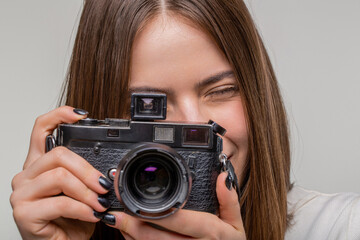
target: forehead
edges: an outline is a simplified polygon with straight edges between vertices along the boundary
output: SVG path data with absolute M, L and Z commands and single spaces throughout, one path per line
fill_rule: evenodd
M 172 14 L 162 14 L 154 17 L 149 21 L 146 22 L 146 23 L 136 35 L 133 47 L 136 50 L 132 52 L 134 56 L 142 50 L 152 50 L 154 54 L 158 55 L 166 51 L 168 54 L 169 46 L 171 49 L 174 44 L 180 46 L 185 46 L 191 42 L 194 43 L 202 41 L 202 43 L 213 44 L 209 37 L 194 23 L 187 19 L 178 15 Z
M 185 81 L 185 79 L 200 79 L 206 77 L 209 73 L 209 68 L 213 71 L 220 71 L 228 69 L 229 65 L 223 54 L 209 36 L 196 25 L 188 20 L 178 16 L 168 15 L 160 15 L 148 22 L 136 36 L 133 46 L 131 60 L 130 85 L 143 85 L 145 81 L 149 83 L 155 84 L 163 79 L 167 79 L 167 84 L 170 78 L 173 81 Z

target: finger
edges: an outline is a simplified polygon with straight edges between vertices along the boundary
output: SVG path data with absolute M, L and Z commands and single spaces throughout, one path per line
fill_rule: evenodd
M 215 215 L 209 213 L 192 211 L 190 210 L 181 209 L 173 215 L 163 219 L 155 220 L 150 220 L 146 219 L 147 222 L 153 223 L 159 226 L 182 235 L 189 236 L 199 239 L 245 239 L 245 231 L 242 229 L 237 229 L 233 226 L 223 221 Z
M 47 171 L 60 167 L 64 168 L 71 172 L 75 176 L 79 179 L 87 186 L 94 191 L 101 194 L 105 194 L 107 190 L 99 184 L 99 177 L 104 175 L 96 169 L 89 163 L 84 159 L 75 153 L 64 147 L 60 146 L 55 148 L 41 157 L 41 158 L 34 162 L 31 167 L 23 171 L 22 178 L 29 179 L 33 179 L 37 176 Z M 23 181 L 17 180 L 15 182 L 21 182 Z
M 86 111 L 80 112 L 85 114 L 79 114 L 74 112 L 74 108 L 67 106 L 62 106 L 45 114 L 38 117 L 35 122 L 31 136 L 30 146 L 27 158 L 24 164 L 24 169 L 28 167 L 32 163 L 43 154 L 45 153 L 45 140 L 47 135 L 51 134 L 58 124 L 65 123 L 73 123 L 82 119 L 87 116 Z
M 122 232 L 124 232 L 128 235 L 133 239 L 159 239 L 157 240 L 166 239 L 172 239 L 176 240 L 185 239 L 191 239 L 191 238 L 172 232 L 157 229 L 144 222 L 140 220 L 135 217 L 129 215 L 122 212 L 110 212 L 110 214 L 114 215 L 116 220 L 114 226 L 108 225 L 118 229 Z
M 98 199 L 99 195 L 90 189 L 70 172 L 64 168 L 59 167 L 46 172 L 45 172 L 38 176 L 34 179 L 24 184 L 13 193 L 13 199 L 24 199 L 28 201 L 34 201 L 43 198 L 54 196 L 59 194 L 64 193 L 65 195 L 84 203 L 88 205 L 97 211 L 102 212 L 107 209 L 99 203 Z
M 235 189 L 227 189 L 225 182 L 228 173 L 222 173 L 218 176 L 217 183 L 217 194 L 219 205 L 220 218 L 212 214 L 204 212 L 198 212 L 182 209 L 173 215 L 163 219 L 155 220 L 145 220 L 153 223 L 175 232 L 199 238 L 206 237 L 210 233 L 215 232 L 220 234 L 227 230 L 235 229 L 240 232 L 244 232 L 244 229 L 239 206 L 237 194 Z
M 33 224 L 37 225 L 42 226 L 47 222 L 61 217 L 79 220 L 89 222 L 98 222 L 99 220 L 94 216 L 92 208 L 85 204 L 71 198 L 64 196 L 58 196 L 56 197 L 45 198 L 34 202 L 24 202 L 23 204 L 19 204 L 14 208 L 13 213 L 18 225 L 25 226 L 32 229 L 36 229 L 36 226 L 28 226 L 29 224 Z M 36 220 L 34 222 L 34 216 L 36 216 Z
M 127 240 L 134 240 L 134 238 L 133 238 L 128 234 L 126 232 L 120 231 L 123 237 Z
M 241 215 L 240 205 L 238 201 L 238 196 L 236 191 L 232 186 L 230 190 L 226 187 L 225 181 L 229 173 L 223 172 L 218 177 L 216 186 L 217 196 L 219 202 L 219 206 L 220 218 L 225 222 L 231 225 L 237 229 L 238 230 L 243 230 L 243 224 L 242 220 Z
M 42 219 L 48 221 L 62 217 L 66 218 L 75 219 L 88 222 L 97 222 L 98 220 L 94 215 L 92 208 L 85 204 L 71 198 L 64 196 L 56 196 L 58 197 L 53 197 L 40 200 L 36 202 L 39 215 L 38 216 L 38 220 Z

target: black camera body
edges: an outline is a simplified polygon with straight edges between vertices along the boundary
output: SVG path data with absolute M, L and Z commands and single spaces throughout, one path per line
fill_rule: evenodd
M 158 121 L 152 120 L 165 119 L 166 113 L 166 94 L 133 93 L 132 97 L 131 114 L 132 120 L 126 119 L 110 119 L 100 120 L 87 118 L 73 124 L 59 124 L 54 145 L 64 146 L 81 156 L 106 176 L 113 181 L 113 188 L 105 196 L 111 203 L 110 209 L 124 211 L 141 217 L 154 219 L 168 216 L 181 208 L 208 212 L 216 214 L 218 209 L 218 203 L 216 195 L 216 179 L 221 170 L 221 165 L 219 158 L 222 151 L 222 139 L 218 134 L 224 135 L 225 130 L 211 120 L 208 124 L 200 124 Z

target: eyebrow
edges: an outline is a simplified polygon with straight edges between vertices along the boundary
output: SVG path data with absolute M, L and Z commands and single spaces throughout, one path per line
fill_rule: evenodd
M 224 71 L 210 76 L 197 83 L 196 89 L 201 89 L 209 85 L 213 84 L 222 80 L 229 77 L 234 77 L 234 72 L 231 70 L 227 70 L 229 71 Z M 129 92 L 130 94 L 136 92 L 161 92 L 166 94 L 169 95 L 173 94 L 173 90 L 169 88 L 153 87 L 148 86 L 145 86 L 141 87 L 137 87 L 129 88 Z
M 166 93 L 164 94 L 169 95 L 173 94 L 173 90 L 172 90 L 169 88 L 157 88 L 145 86 L 143 87 L 137 87 L 129 88 L 129 93 L 131 94 L 135 92 L 157 92 Z
M 229 71 L 224 71 L 211 76 L 207 78 L 206 78 L 197 84 L 197 88 L 200 89 L 212 84 L 216 83 L 224 79 L 224 78 L 233 77 L 234 77 L 234 72 L 231 70 L 227 70 Z

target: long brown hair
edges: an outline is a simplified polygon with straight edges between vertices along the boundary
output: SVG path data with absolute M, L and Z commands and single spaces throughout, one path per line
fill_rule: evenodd
M 288 223 L 286 194 L 290 188 L 290 156 L 287 119 L 276 78 L 266 51 L 252 19 L 243 1 L 237 0 L 85 0 L 83 11 L 80 21 L 64 92 L 63 99 L 67 105 L 85 109 L 89 111 L 94 118 L 117 117 L 123 117 L 126 111 L 127 102 L 131 51 L 135 36 L 148 21 L 157 14 L 171 13 L 180 15 L 188 19 L 199 27 L 211 37 L 227 58 L 233 69 L 235 76 L 238 81 L 247 119 L 249 140 L 249 146 L 246 166 L 241 178 L 241 210 L 246 234 L 248 239 L 283 239 Z

